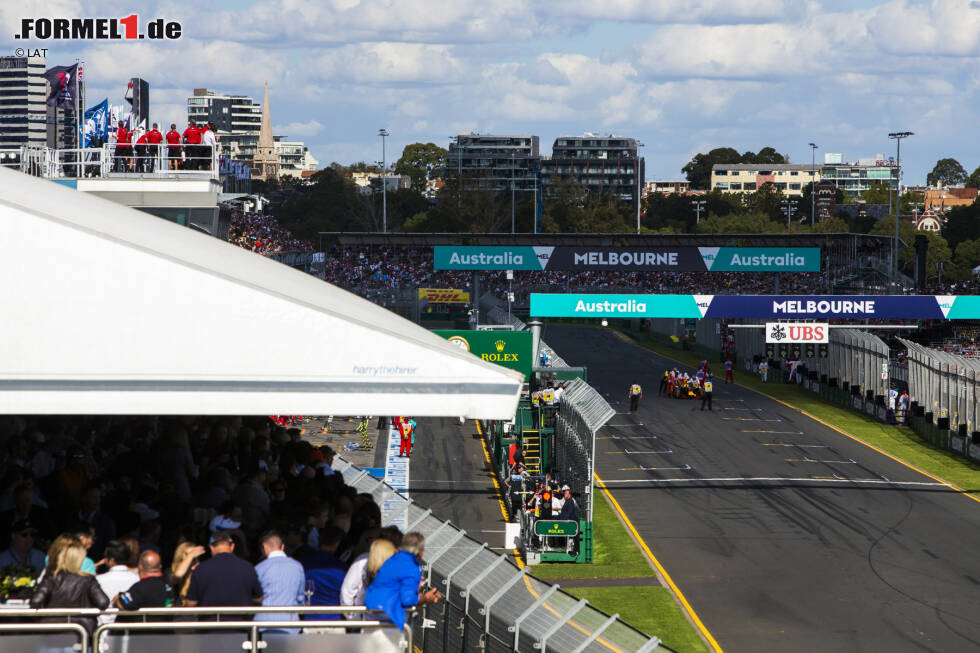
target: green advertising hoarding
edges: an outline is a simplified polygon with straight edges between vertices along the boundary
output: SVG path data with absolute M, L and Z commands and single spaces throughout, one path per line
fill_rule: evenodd
M 434 330 L 435 333 L 485 361 L 497 364 L 521 372 L 527 380 L 531 373 L 533 364 L 532 341 L 532 333 L 525 331 L 489 331 L 467 330 Z

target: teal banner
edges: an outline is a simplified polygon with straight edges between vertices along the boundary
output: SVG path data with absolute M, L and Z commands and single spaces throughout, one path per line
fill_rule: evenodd
M 530 298 L 530 315 L 534 317 L 632 318 L 657 317 L 692 318 L 701 318 L 702 314 L 695 295 L 625 295 L 603 294 L 549 294 L 531 293 Z
M 540 271 L 545 269 L 552 247 L 541 248 L 526 246 L 509 247 L 505 246 L 434 246 L 434 269 L 439 270 L 523 270 Z M 539 259 L 539 254 L 544 257 Z
M 820 248 L 738 247 L 699 247 L 708 271 L 717 272 L 745 271 L 764 272 L 781 272 L 790 271 L 795 272 L 820 271 Z

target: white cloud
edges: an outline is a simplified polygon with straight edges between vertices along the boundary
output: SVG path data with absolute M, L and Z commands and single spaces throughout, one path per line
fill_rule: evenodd
M 353 44 L 327 50 L 317 59 L 312 72 L 318 79 L 350 81 L 365 85 L 417 83 L 445 84 L 456 81 L 463 71 L 463 64 L 453 55 L 451 47 L 443 45 L 429 45 L 410 43 L 381 42 Z
M 558 16 L 578 18 L 588 20 L 610 20 L 672 24 L 677 23 L 702 23 L 713 24 L 753 22 L 769 23 L 802 16 L 805 10 L 805 3 L 801 0 L 701 0 L 695 3 L 688 0 L 606 0 L 599 2 L 592 0 L 567 0 L 550 7 L 549 12 Z
M 290 140 L 300 140 L 307 139 L 316 135 L 323 131 L 324 127 L 319 121 L 312 119 L 306 122 L 293 122 L 282 125 L 273 125 L 272 130 L 275 135 L 281 135 L 286 137 Z

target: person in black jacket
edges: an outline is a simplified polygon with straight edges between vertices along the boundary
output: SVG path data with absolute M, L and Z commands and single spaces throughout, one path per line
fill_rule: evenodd
M 81 567 L 86 555 L 86 549 L 79 541 L 74 541 L 61 551 L 53 568 L 47 571 L 35 590 L 30 600 L 30 607 L 35 609 L 46 608 L 97 608 L 104 611 L 108 606 L 109 600 L 93 575 L 81 572 Z M 96 626 L 96 616 L 75 618 L 73 622 L 81 625 L 92 635 Z M 64 619 L 54 617 L 49 621 L 64 621 Z

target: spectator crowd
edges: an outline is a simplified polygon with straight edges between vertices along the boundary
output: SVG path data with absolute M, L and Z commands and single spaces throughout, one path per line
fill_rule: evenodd
M 398 624 L 409 605 L 439 599 L 437 591 L 419 594 L 424 537 L 416 533 L 402 534 L 395 526 L 381 527 L 381 510 L 369 494 L 358 494 L 331 465 L 335 454 L 329 446 L 316 447 L 301 438 L 299 429 L 281 426 L 266 418 L 151 417 L 1 417 L 0 547 L 0 577 L 26 578 L 15 598 L 29 599 L 31 607 L 115 607 L 122 610 L 172 606 L 234 606 L 363 605 L 385 610 Z M 259 614 L 260 619 L 293 620 L 296 614 Z M 333 612 L 308 619 L 341 619 Z M 91 632 L 95 619 L 81 619 Z
M 274 217 L 262 213 L 235 211 L 231 214 L 229 237 L 230 242 L 248 250 L 265 255 L 269 255 L 290 252 L 312 252 L 313 248 L 310 243 L 293 237 L 290 232 L 282 228 Z

